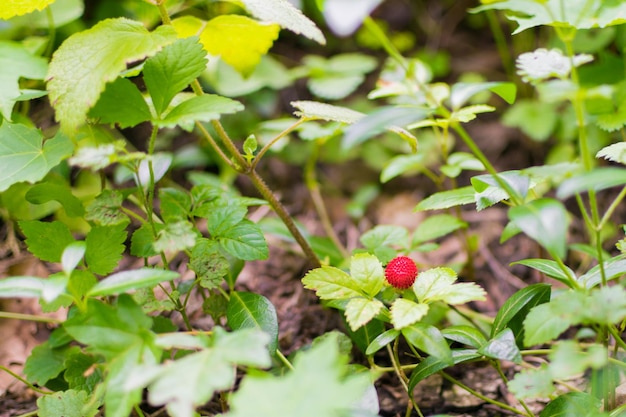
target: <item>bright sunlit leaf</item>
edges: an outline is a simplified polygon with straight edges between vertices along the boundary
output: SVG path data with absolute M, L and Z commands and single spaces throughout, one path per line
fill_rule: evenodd
M 10 0 L 12 1 L 3 2 L 2 7 L 0 7 L 0 19 L 3 20 L 9 19 L 13 17 L 23 15 L 35 11 L 44 9 L 54 2 L 56 0 Z

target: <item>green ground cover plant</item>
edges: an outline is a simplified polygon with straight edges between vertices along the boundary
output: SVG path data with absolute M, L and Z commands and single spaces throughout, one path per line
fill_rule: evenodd
M 626 1 L 486 0 L 467 12 L 489 24 L 509 80 L 472 79 L 470 73 L 448 83 L 439 79 L 441 62 L 406 54 L 407 34 L 390 34 L 369 14 L 383 1 L 363 1 L 343 20 L 340 1 L 317 0 L 306 7 L 336 33 L 349 34 L 384 53 L 384 63 L 366 53 L 307 54 L 289 68 L 268 52 L 285 30 L 320 52 L 328 40 L 312 19 L 287 0 L 198 1 L 128 0 L 119 4 L 126 13 L 92 9 L 92 21 L 82 18 L 85 4 L 76 0 L 27 0 L 3 6 L 0 48 L 0 215 L 9 232 L 6 245 L 16 251 L 20 244 L 55 271 L 47 277 L 13 276 L 0 279 L 0 298 L 37 298 L 44 312 L 66 311 L 46 341 L 34 349 L 17 379 L 41 394 L 34 416 L 147 416 L 154 409 L 176 417 L 208 415 L 199 409 L 211 401 L 219 404 L 222 416 L 379 416 L 375 381 L 384 373 L 396 374 L 408 397 L 407 415 L 425 416 L 412 394 L 420 382 L 436 374 L 505 412 L 523 416 L 626 416 L 614 393 L 624 378 L 626 299 L 626 245 L 618 218 L 626 192 L 626 29 Z M 424 175 L 438 190 L 414 207 L 427 215 L 414 231 L 394 224 L 377 224 L 359 237 L 360 248 L 349 252 L 336 233 L 326 211 L 315 166 L 329 154 L 367 159 L 379 169 L 381 184 L 401 176 Z M 236 283 L 245 263 L 269 259 L 268 235 L 293 242 L 309 265 L 301 284 L 346 318 L 345 332 L 330 331 L 288 356 L 280 350 L 276 307 L 262 294 L 240 290 Z M 522 233 L 535 242 L 544 256 L 516 262 L 547 277 L 516 292 L 491 317 L 472 310 L 472 303 L 489 297 L 477 283 L 459 278 L 461 270 L 469 270 L 479 239 L 468 232 L 462 211 L 473 204 L 478 212 L 495 205 L 507 206 L 508 220 L 500 242 Z M 547 148 L 545 164 L 499 172 L 465 127 L 477 118 L 495 111 L 503 124 L 517 128 Z M 292 217 L 258 171 L 271 155 L 302 163 L 306 184 L 327 236 L 313 236 Z M 491 365 L 516 399 L 509 403 L 487 397 L 448 372 L 479 362 Z M 455 233 L 467 252 L 467 262 L 421 268 L 411 256 L 438 248 L 438 239 Z M 266 121 L 259 104 L 299 81 L 311 96 L 291 102 L 292 115 Z M 378 190 L 367 183 L 354 194 L 349 213 L 359 218 Z M 213 319 L 211 329 L 195 329 L 187 309 L 193 298 L 201 299 L 204 313 Z M 360 108 L 347 100 L 374 73 L 378 80 Z M 584 241 L 571 242 L 568 237 L 574 218 L 585 226 Z M 259 222 L 251 218 L 252 209 L 267 206 L 277 218 Z M 245 177 L 260 197 L 243 196 L 234 180 Z M 44 123 L 32 115 L 45 102 L 54 115 Z M 527 403 L 537 398 L 549 399 L 542 411 L 534 411 Z M 126 268 L 123 258 L 141 259 L 142 268 Z M 569 381 L 582 374 L 587 382 L 582 389 Z M 515 364 L 515 376 L 508 378 L 502 364 Z M 365 361 L 351 361 L 352 349 L 359 350 Z M 366 147 L 387 157 L 370 160 Z M 24 320 L 46 320 L 38 316 L 20 316 Z M 182 136 L 189 144 L 173 146 Z

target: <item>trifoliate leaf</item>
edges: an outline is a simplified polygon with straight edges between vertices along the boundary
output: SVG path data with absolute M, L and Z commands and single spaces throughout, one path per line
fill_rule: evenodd
M 326 41 L 323 34 L 315 24 L 303 14 L 300 10 L 295 7 L 287 0 L 241 0 L 245 7 L 253 16 L 263 21 L 273 22 L 297 34 L 301 34 L 306 37 L 324 45 Z
M 199 42 L 197 37 L 190 37 L 185 39 L 181 39 L 165 47 L 155 55 L 146 61 L 143 68 L 144 79 L 158 117 L 167 109 L 173 97 L 184 89 L 206 69 L 207 60 L 206 53 Z
M 427 304 L 418 304 L 408 299 L 398 298 L 393 303 L 390 310 L 391 314 L 391 321 L 395 329 L 401 329 L 418 321 L 427 314 L 429 307 Z
M 40 80 L 44 79 L 48 68 L 47 61 L 43 58 L 32 55 L 24 46 L 14 42 L 2 41 L 0 44 L 0 112 L 5 120 L 11 120 L 12 111 L 15 103 L 22 93 L 19 84 L 19 79 L 22 78 Z M 6 5 L 0 8 L 0 17 L 6 8 L 10 8 L 10 6 Z
M 168 25 L 159 26 L 154 32 L 149 32 L 141 23 L 124 18 L 102 20 L 91 28 L 74 34 L 65 40 L 52 57 L 47 77 L 51 103 L 56 111 L 56 117 L 65 132 L 72 132 L 85 122 L 88 110 L 95 105 L 107 82 L 113 81 L 125 69 L 128 63 L 153 55 L 164 45 L 175 40 L 175 31 Z
M 56 417 L 60 416 L 67 417 L 93 417 L 97 415 L 99 411 L 99 401 L 94 401 L 86 391 L 75 390 L 71 390 L 56 392 L 52 395 L 41 396 L 37 401 L 38 411 L 38 416 L 43 417 Z
M 516 64 L 518 71 L 524 81 L 529 82 L 538 82 L 553 77 L 562 78 L 566 78 L 569 74 L 572 68 L 572 63 L 576 67 L 592 61 L 593 57 L 591 55 L 581 54 L 574 56 L 571 61 L 569 57 L 565 56 L 560 50 L 556 49 L 549 50 L 541 48 L 534 51 L 521 54 L 517 59 Z
M 350 299 L 346 305 L 345 312 L 346 319 L 352 331 L 355 331 L 372 320 L 383 308 L 384 304 L 380 301 L 376 299 L 369 299 L 362 297 Z
M 56 0 L 13 0 L 4 4 L 0 10 L 0 19 L 5 20 L 9 19 L 15 16 L 20 16 L 38 10 L 43 10 Z
M 221 15 L 206 22 L 191 16 L 187 16 L 173 20 L 173 24 L 180 37 L 198 35 L 205 50 L 212 55 L 218 56 L 244 76 L 249 76 L 260 61 L 261 56 L 265 55 L 278 37 L 280 27 L 274 24 L 262 23 L 244 16 L 236 15 Z
M 32 183 L 39 181 L 52 169 L 71 154 L 73 147 L 71 140 L 60 132 L 44 142 L 42 133 L 37 129 L 18 124 L 14 124 L 4 121 L 0 127 L 0 165 L 2 169 L 0 173 L 0 192 L 7 190 L 13 184 L 24 181 Z
M 29 252 L 42 260 L 57 263 L 61 261 L 63 250 L 74 241 L 69 229 L 65 224 L 58 221 L 46 222 L 34 220 L 30 221 L 23 221 L 19 222 L 19 226 L 26 238 L 26 242 Z
M 145 121 L 150 120 L 151 116 L 150 110 L 143 96 L 135 84 L 125 78 L 119 78 L 108 84 L 96 104 L 89 112 L 90 117 L 98 119 L 99 122 L 105 124 L 117 124 L 122 128 L 126 128 L 134 126 Z

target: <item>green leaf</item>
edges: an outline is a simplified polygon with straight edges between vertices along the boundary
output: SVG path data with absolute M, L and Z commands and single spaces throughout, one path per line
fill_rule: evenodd
M 217 239 L 226 252 L 242 260 L 260 260 L 267 259 L 269 252 L 268 246 L 263 234 L 258 225 L 246 219 L 245 219 L 222 233 Z
M 442 173 L 451 178 L 455 178 L 459 176 L 463 170 L 467 170 L 484 171 L 485 169 L 484 165 L 472 154 L 464 152 L 456 152 L 447 157 L 446 164 L 441 167 Z
M 415 245 L 442 237 L 458 229 L 467 227 L 467 223 L 454 216 L 447 214 L 439 214 L 437 215 L 429 216 L 421 222 L 415 231 L 412 243 L 412 245 Z
M 298 117 L 307 119 L 316 120 L 334 121 L 348 124 L 352 124 L 365 117 L 365 114 L 348 108 L 312 101 L 294 101 L 290 103 L 297 110 L 294 114 Z
M 605 147 L 598 151 L 595 158 L 600 158 L 602 157 L 608 160 L 620 163 L 623 165 L 626 165 L 626 142 L 618 142 Z
M 489 207 L 503 200 L 509 199 L 510 197 L 506 189 L 505 190 L 491 174 L 475 176 L 471 178 L 471 182 L 476 192 L 475 197 L 477 208 L 479 210 Z M 519 171 L 506 171 L 498 174 L 498 178 L 502 181 L 506 182 L 519 197 L 525 198 L 532 185 L 530 178 Z
M 384 304 L 380 301 L 376 299 L 369 299 L 362 297 L 357 297 L 349 300 L 345 307 L 345 316 L 352 331 L 355 331 L 372 320 L 384 307 Z
M 89 296 L 104 296 L 120 294 L 128 291 L 147 287 L 150 288 L 161 282 L 173 280 L 180 276 L 177 272 L 156 268 L 141 268 L 136 270 L 131 270 L 119 272 L 108 277 L 100 281 L 96 285 L 92 287 L 88 293 Z
M 46 59 L 33 55 L 25 46 L 14 42 L 2 41 L 0 44 L 0 112 L 5 120 L 11 120 L 13 107 L 23 91 L 20 88 L 19 82 L 20 78 L 40 80 L 44 79 L 47 71 L 47 63 Z M 0 20 L 2 15 L 10 6 L 7 4 L 0 12 Z
M 205 70 L 207 62 L 206 53 L 199 42 L 197 37 L 191 37 L 184 39 L 180 39 L 164 48 L 155 55 L 147 59 L 143 68 L 144 80 L 158 118 L 165 111 L 176 94 L 183 90 Z
M 355 331 L 352 331 L 348 325 L 346 329 L 351 339 L 364 354 L 368 348 L 378 336 L 385 332 L 385 326 L 383 322 L 377 319 L 374 319 Z
M 218 16 L 206 22 L 192 16 L 186 16 L 175 19 L 172 23 L 180 37 L 199 35 L 201 44 L 207 52 L 214 56 L 218 56 L 244 76 L 249 76 L 260 61 L 261 57 L 266 54 L 277 38 L 280 29 L 278 25 L 267 22 L 262 23 L 241 15 L 230 14 Z
M 395 340 L 401 333 L 400 331 L 394 328 L 395 329 L 390 329 L 382 333 L 375 338 L 367 347 L 365 354 L 369 356 L 372 355 L 387 345 Z
M 451 268 L 443 267 L 437 267 L 419 273 L 417 278 L 413 286 L 413 290 L 417 298 L 420 303 L 430 303 L 436 301 L 441 301 L 453 305 L 466 303 L 466 302 L 485 299 L 485 294 L 484 290 L 474 283 L 462 283 L 454 284 L 457 279 L 457 274 Z
M 615 167 L 601 167 L 572 177 L 564 181 L 559 187 L 557 191 L 557 198 L 564 199 L 574 195 L 574 194 L 586 192 L 590 190 L 600 191 L 609 188 L 626 184 L 626 169 Z
M 603 346 L 598 344 L 593 344 L 588 346 L 584 349 L 576 342 L 572 340 L 566 340 L 558 343 L 549 355 L 550 361 L 548 367 L 554 379 L 567 380 L 585 372 L 588 368 L 595 369 L 599 369 L 605 366 L 608 361 L 607 349 Z
M 311 20 L 306 17 L 303 13 L 287 0 L 241 0 L 245 7 L 253 16 L 262 21 L 273 22 L 297 34 L 300 34 L 321 44 L 324 45 L 326 42 L 323 34 Z
M 30 203 L 37 204 L 44 204 L 52 201 L 56 201 L 60 203 L 69 217 L 80 217 L 84 215 L 85 210 L 80 199 L 73 195 L 70 186 L 64 182 L 44 182 L 33 185 L 26 193 L 25 197 Z
M 534 398 L 538 397 L 543 398 L 549 397 L 555 390 L 550 372 L 544 365 L 542 368 L 523 370 L 516 374 L 514 378 L 507 383 L 508 388 L 518 399 L 530 398 Z M 586 411 L 583 415 L 587 415 Z
M 208 122 L 219 119 L 222 114 L 231 114 L 243 110 L 243 106 L 240 102 L 221 96 L 210 94 L 205 94 L 201 96 L 194 96 L 186 100 L 179 104 L 167 113 L 163 119 L 154 121 L 155 125 L 162 127 L 173 127 L 178 125 L 188 131 L 193 130 L 193 126 L 196 121 Z
M 402 334 L 410 344 L 428 354 L 437 358 L 441 361 L 448 364 L 449 366 L 453 364 L 453 359 L 452 354 L 447 342 L 440 331 L 435 327 L 430 325 L 419 323 L 415 323 L 402 329 Z
M 64 373 L 64 379 L 68 382 L 69 388 L 89 392 L 93 392 L 95 387 L 103 378 L 102 372 L 97 366 L 98 362 L 96 357 L 83 353 L 80 349 L 70 351 L 66 356 L 65 363 L 66 369 Z
M 276 311 L 274 305 L 266 298 L 259 294 L 248 292 L 243 292 L 231 291 L 226 314 L 229 327 L 235 331 L 240 329 L 253 328 L 261 330 L 267 334 L 269 342 L 268 345 L 269 353 L 274 357 L 278 346 L 278 320 Z
M 85 239 L 86 247 L 85 260 L 90 271 L 99 275 L 106 275 L 110 273 L 115 269 L 122 258 L 125 247 L 124 243 L 127 237 L 126 224 L 119 224 L 110 226 L 94 226 L 88 233 Z
M 517 343 L 521 346 L 524 339 L 523 323 L 530 310 L 536 306 L 550 301 L 551 288 L 548 284 L 537 283 L 524 288 L 518 291 L 514 294 L 502 305 L 493 321 L 490 337 L 493 338 L 498 334 L 508 327 L 514 332 Z
M 146 30 L 142 23 L 123 18 L 102 20 L 89 29 L 74 34 L 65 40 L 53 55 L 47 76 L 50 101 L 56 112 L 56 117 L 64 131 L 73 132 L 85 122 L 88 111 L 97 101 L 107 82 L 115 80 L 122 71 L 126 70 L 127 64 L 155 54 L 162 46 L 175 40 L 175 31 L 170 25 L 159 26 L 153 33 Z M 84 59 L 87 55 L 91 59 Z
M 570 290 L 547 303 L 541 304 L 533 308 L 528 314 L 524 320 L 524 346 L 530 346 L 537 345 L 554 340 L 563 332 L 568 328 L 581 322 L 584 317 L 581 313 L 586 308 L 586 296 L 578 291 Z
M 55 348 L 47 341 L 37 346 L 35 346 L 26 360 L 23 371 L 29 382 L 34 383 L 40 386 L 45 386 L 51 380 L 57 377 L 65 368 L 64 362 L 66 357 L 69 353 L 70 349 L 67 345 Z M 79 348 L 75 347 L 71 350 L 79 350 Z
M 408 386 L 410 392 L 412 392 L 417 384 L 429 376 L 434 374 L 452 365 L 450 363 L 434 356 L 429 356 L 420 362 L 418 366 L 412 371 Z M 458 349 L 451 351 L 452 355 L 452 364 L 456 364 L 479 358 L 483 355 L 478 354 L 475 349 Z
M 601 324 L 607 326 L 612 324 L 621 322 L 626 316 L 626 290 L 620 286 L 610 287 L 606 286 L 593 290 L 586 301 L 587 306 L 582 314 L 588 322 Z
M 173 252 L 182 251 L 193 247 L 196 243 L 197 233 L 193 224 L 186 220 L 181 220 L 173 223 L 166 224 L 164 228 L 158 232 L 157 238 L 153 245 L 155 251 L 160 252 L 164 252 L 169 251 Z
M 208 231 L 212 237 L 216 238 L 224 234 L 230 229 L 240 223 L 245 217 L 248 211 L 247 207 L 240 205 L 231 205 L 225 206 L 209 205 L 204 207 L 208 210 L 208 214 L 206 217 L 208 221 L 207 226 Z
M 380 176 L 380 182 L 385 183 L 392 179 L 401 175 L 408 175 L 417 172 L 421 172 L 425 167 L 424 163 L 425 159 L 425 154 L 420 152 L 407 155 L 399 155 L 392 158 L 384 167 Z
M 450 96 L 450 103 L 453 110 L 458 110 L 473 96 L 484 91 L 491 91 L 504 99 L 507 103 L 511 104 L 515 101 L 516 91 L 516 87 L 514 83 L 506 82 L 485 82 L 481 83 L 457 83 L 452 86 Z
M 456 206 L 469 204 L 474 202 L 475 191 L 472 186 L 467 186 L 465 187 L 461 187 L 453 190 L 438 192 L 427 197 L 418 204 L 415 209 L 416 211 L 435 210 L 445 209 Z
M 74 241 L 69 229 L 65 224 L 58 221 L 48 222 L 34 221 L 20 221 L 19 225 L 22 232 L 26 237 L 26 243 L 30 252 L 41 260 L 58 263 L 61 261 L 62 254 L 65 247 Z
M 81 0 L 28 0 L 20 2 L 24 5 L 37 3 L 41 5 L 45 3 L 50 3 L 46 9 L 32 11 L 18 17 L 11 18 L 11 27 L 46 29 L 50 28 L 52 23 L 56 29 L 81 17 L 84 12 L 84 2 Z M 52 20 L 50 20 L 49 12 L 52 14 Z M 11 5 L 19 4 L 16 2 L 12 2 Z
M 545 142 L 551 135 L 557 126 L 559 120 L 559 116 L 556 104 L 537 100 L 527 100 L 519 100 L 514 106 L 510 107 L 504 115 L 502 120 L 504 125 L 518 128 L 525 134 L 536 141 Z
M 134 256 L 145 258 L 156 255 L 159 253 L 154 249 L 155 236 L 154 238 L 152 227 L 148 224 L 144 224 L 134 231 L 131 238 L 130 254 Z M 155 231 L 159 232 L 163 229 L 164 225 L 158 223 Z
M 578 281 L 586 288 L 591 288 L 601 283 L 603 274 L 608 281 L 618 278 L 626 273 L 626 255 L 619 255 L 610 259 L 609 259 L 603 263 L 602 268 L 598 265 L 595 266 L 586 273 L 579 277 Z
M 350 266 L 350 274 L 353 280 L 366 295 L 373 297 L 379 293 L 383 286 L 385 281 L 384 273 L 382 265 L 378 259 L 375 256 L 368 253 L 361 253 L 352 256 Z
M 0 192 L 7 190 L 13 184 L 24 181 L 32 183 L 39 181 L 53 168 L 70 155 L 74 146 L 68 137 L 59 132 L 52 138 L 44 142 L 42 134 L 38 129 L 19 124 L 14 124 L 4 121 L 0 127 L 0 136 L 2 140 L 0 144 L 0 164 L 3 168 L 0 174 Z
M 26 276 L 15 276 L 0 280 L 0 298 L 41 298 L 47 301 L 52 301 L 65 291 L 65 281 L 53 279 L 43 279 L 38 277 Z
M 427 304 L 419 304 L 407 299 L 401 298 L 397 298 L 393 303 L 390 310 L 391 314 L 391 321 L 395 329 L 401 329 L 414 323 L 420 320 L 428 313 L 429 307 Z
M 37 10 L 43 10 L 56 0 L 20 0 L 22 1 L 17 1 L 6 4 L 0 11 L 0 20 L 6 20 L 16 16 L 19 16 L 27 14 Z
M 77 241 L 78 242 L 73 242 L 66 246 L 63 251 L 61 260 L 62 268 L 63 272 L 68 276 L 75 270 L 76 266 L 80 263 L 82 259 L 85 254 L 86 248 L 85 242 Z
M 456 325 L 450 326 L 442 330 L 442 334 L 446 339 L 455 341 L 477 349 L 487 343 L 487 340 L 481 332 L 474 327 L 466 325 Z
M 497 334 L 484 345 L 478 349 L 478 353 L 495 359 L 511 361 L 519 365 L 522 361 L 521 353 L 516 343 L 515 336 L 512 330 L 508 328 L 506 328 Z
M 192 203 L 189 193 L 176 188 L 159 188 L 159 196 L 161 216 L 165 222 L 169 222 L 187 219 L 190 215 Z
M 512 207 L 508 212 L 510 221 L 526 234 L 544 247 L 553 257 L 564 258 L 567 253 L 567 231 L 569 223 L 569 217 L 567 212 L 562 203 L 557 200 L 546 198 L 534 200 L 524 205 Z
M 302 279 L 305 288 L 315 290 L 318 297 L 323 300 L 342 299 L 348 299 L 356 297 L 362 297 L 359 285 L 345 272 L 337 268 L 330 266 L 324 266 L 314 269 L 308 272 Z
M 230 265 L 227 258 L 219 252 L 219 245 L 215 241 L 203 238 L 196 240 L 196 244 L 192 250 L 189 265 L 190 269 L 194 271 L 201 287 L 209 289 L 218 288 L 230 271 Z
M 341 415 L 355 406 L 369 385 L 369 375 L 365 373 L 345 376 L 345 365 L 348 360 L 347 356 L 339 354 L 337 343 L 330 337 L 310 349 L 297 355 L 294 361 L 294 370 L 281 377 L 267 374 L 248 375 L 244 378 L 238 391 L 233 394 L 230 400 L 231 409 L 223 417 L 265 417 L 288 416 L 313 417 Z
M 104 189 L 87 207 L 86 220 L 91 221 L 100 226 L 109 226 L 123 224 L 127 224 L 129 220 L 128 216 L 122 211 L 122 205 L 124 197 L 121 193 L 115 190 Z
M 48 395 L 40 397 L 37 401 L 38 411 L 38 416 L 43 417 L 93 417 L 97 415 L 99 411 L 99 402 L 93 400 L 86 391 L 72 390 L 56 392 L 53 395 Z
M 359 240 L 368 250 L 374 250 L 379 247 L 397 245 L 403 246 L 406 242 L 408 235 L 406 228 L 400 226 L 390 225 L 378 225 L 362 234 Z
M 89 117 L 98 119 L 99 123 L 110 124 L 116 124 L 123 128 L 131 127 L 151 119 L 151 115 L 150 110 L 143 96 L 135 84 L 125 78 L 119 78 L 107 84 L 94 107 L 89 110 Z
M 568 392 L 559 396 L 553 400 L 540 412 L 539 417 L 553 417 L 576 416 L 599 417 L 607 417 L 609 414 L 601 412 L 602 406 L 601 400 L 590 394 L 585 392 Z
M 526 266 L 534 269 L 540 272 L 565 284 L 570 287 L 572 286 L 572 282 L 576 280 L 576 274 L 568 267 L 566 266 L 567 274 L 559 267 L 557 262 L 550 260 L 539 258 L 535 259 L 526 259 L 512 263 L 511 265 L 515 265 L 517 264 Z

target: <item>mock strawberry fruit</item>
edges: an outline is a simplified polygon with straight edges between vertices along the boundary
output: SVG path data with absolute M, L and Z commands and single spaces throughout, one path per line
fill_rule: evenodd
M 385 269 L 385 278 L 389 284 L 398 289 L 406 289 L 412 286 L 416 278 L 418 270 L 414 261 L 410 258 L 406 256 L 397 256 L 388 263 Z

